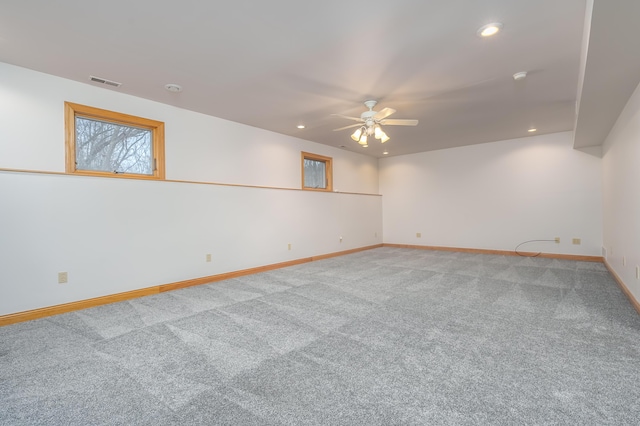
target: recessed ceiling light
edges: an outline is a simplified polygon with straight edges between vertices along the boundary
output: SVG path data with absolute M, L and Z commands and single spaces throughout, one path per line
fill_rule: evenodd
M 530 133 L 536 132 L 538 130 L 535 128 L 531 128 L 527 131 Z
M 523 72 L 518 72 L 513 75 L 513 79 L 516 81 L 522 80 L 526 78 L 527 76 L 527 72 Z
M 383 155 L 387 155 L 390 153 L 388 151 L 384 151 L 383 154 Z
M 367 148 L 368 146 L 368 144 L 367 144 L 360 145 L 364 148 Z
M 300 129 L 304 129 L 305 127 L 305 125 L 304 124 L 301 124 L 297 125 L 297 128 Z
M 500 23 L 494 22 L 496 23 L 492 23 L 482 26 L 477 32 L 479 36 L 484 37 L 488 37 L 492 36 L 496 34 L 502 29 L 503 25 Z
M 165 87 L 165 89 L 171 92 L 180 92 L 182 91 L 182 87 L 180 85 L 174 84 L 166 84 Z

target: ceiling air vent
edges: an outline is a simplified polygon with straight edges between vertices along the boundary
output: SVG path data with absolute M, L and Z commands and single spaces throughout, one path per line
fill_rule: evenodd
M 109 85 L 115 87 L 119 87 L 123 84 L 118 82 L 117 82 L 98 77 L 94 76 L 90 76 L 90 81 L 102 84 Z

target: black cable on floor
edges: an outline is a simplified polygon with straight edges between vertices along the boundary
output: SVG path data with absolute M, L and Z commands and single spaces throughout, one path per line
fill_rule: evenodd
M 523 245 L 528 243 L 535 242 L 555 242 L 555 240 L 548 240 L 539 239 L 535 240 L 529 240 L 521 243 L 516 246 L 514 250 L 517 255 L 524 257 L 536 257 L 542 254 L 542 252 L 540 252 L 534 255 L 525 255 L 519 252 L 518 253 L 518 248 Z

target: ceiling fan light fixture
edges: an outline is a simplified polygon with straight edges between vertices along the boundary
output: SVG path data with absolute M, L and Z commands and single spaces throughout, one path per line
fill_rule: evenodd
M 477 34 L 481 37 L 488 37 L 492 36 L 496 34 L 502 29 L 503 25 L 502 23 L 494 22 L 495 23 L 490 23 L 486 25 L 485 25 L 478 29 Z
M 355 141 L 359 141 L 362 134 L 362 128 L 358 128 L 351 136 L 351 138 Z
M 376 125 L 374 131 L 375 140 L 376 139 L 380 139 L 382 138 L 382 134 L 384 133 L 381 129 L 379 125 Z
M 333 130 L 338 131 L 353 128 L 358 128 L 351 134 L 350 138 L 363 146 L 367 146 L 369 138 L 374 138 L 384 143 L 390 139 L 382 129 L 382 125 L 411 126 L 415 126 L 419 123 L 417 119 L 388 119 L 388 117 L 397 111 L 389 107 L 384 108 L 379 111 L 374 111 L 373 107 L 378 103 L 373 100 L 369 100 L 364 103 L 370 110 L 364 112 L 358 117 L 348 116 L 340 114 L 331 114 L 331 115 L 347 119 L 358 122 L 358 124 L 347 125 Z

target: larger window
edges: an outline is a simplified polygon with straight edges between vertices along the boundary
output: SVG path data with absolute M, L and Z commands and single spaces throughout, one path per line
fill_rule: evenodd
M 304 152 L 302 152 L 302 189 L 324 191 L 332 191 L 332 158 Z
M 164 123 L 148 119 L 76 104 L 65 102 L 66 152 L 66 173 L 104 176 L 133 177 L 145 179 L 164 179 Z

